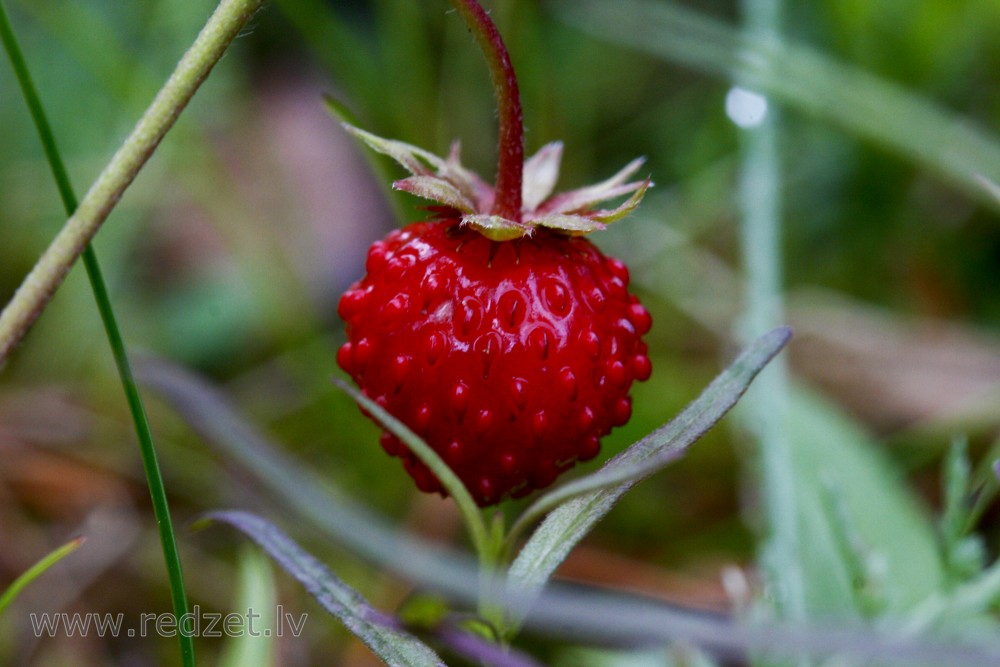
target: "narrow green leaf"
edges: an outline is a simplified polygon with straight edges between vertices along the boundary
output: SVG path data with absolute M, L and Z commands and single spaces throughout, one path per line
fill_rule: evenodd
M 181 563 L 164 483 L 160 469 L 152 433 L 138 386 L 134 378 L 124 340 L 114 312 L 112 304 L 97 256 L 91 244 L 87 241 L 81 253 L 82 258 L 130 412 L 139 444 L 140 454 L 158 528 L 175 617 L 180 618 L 188 613 L 188 604 Z M 8 55 L 30 112 L 67 214 L 72 219 L 79 206 L 53 132 L 3 4 L 0 0 L 0 39 Z M 195 667 L 193 638 L 185 633 L 177 633 L 183 664 L 187 667 Z M 35 271 L 44 261 L 44 257 L 36 264 Z M 45 304 L 39 304 L 39 312 Z
M 945 177 L 971 195 L 1000 209 L 1000 197 L 991 196 L 989 184 L 1000 182 L 1000 141 L 963 118 L 929 103 L 896 84 L 843 64 L 809 47 L 743 34 L 740 30 L 674 3 L 649 0 L 622 0 L 612 3 L 601 0 L 564 0 L 558 4 L 564 18 L 604 39 L 635 47 L 664 60 L 681 63 L 725 77 L 840 126 L 857 135 L 878 142 Z
M 271 563 L 257 550 L 248 546 L 240 553 L 238 587 L 233 609 L 236 614 L 248 614 L 253 612 L 261 630 L 251 633 L 247 632 L 228 637 L 217 663 L 218 667 L 273 667 L 276 663 L 275 641 L 276 613 L 278 599 Z
M 81 546 L 85 541 L 85 537 L 78 537 L 57 548 L 45 556 L 16 579 L 0 596 L 0 617 L 4 611 L 16 598 L 22 590 L 53 566 Z
M 222 393 L 193 374 L 169 362 L 149 357 L 138 357 L 136 365 L 138 376 L 145 385 L 164 398 L 181 417 L 214 449 L 259 482 L 259 489 L 268 493 L 290 511 L 312 523 L 328 537 L 363 557 L 401 576 L 467 601 L 475 601 L 479 593 L 479 579 L 475 561 L 464 554 L 444 550 L 397 530 L 382 517 L 343 493 L 329 477 L 291 459 L 282 452 L 286 449 L 269 439 L 237 412 Z
M 967 510 L 966 503 L 969 498 L 969 485 L 971 474 L 971 466 L 968 459 L 967 443 L 964 439 L 956 438 L 952 443 L 944 462 L 941 481 L 944 503 L 940 524 L 941 536 L 946 553 L 956 545 L 964 535 Z
M 401 629 L 395 619 L 371 607 L 360 594 L 343 582 L 278 528 L 261 517 L 242 511 L 211 512 L 206 518 L 231 525 L 252 539 L 278 564 L 289 574 L 301 583 L 323 608 L 335 616 L 356 636 L 389 665 L 406 667 L 445 666 L 435 652 L 412 635 Z
M 484 565 L 489 565 L 492 554 L 488 532 L 483 517 L 471 495 L 454 472 L 426 442 L 404 424 L 358 390 L 338 378 L 333 378 L 335 385 L 350 396 L 371 414 L 382 425 L 402 441 L 434 474 L 455 501 L 462 515 L 481 560 Z
M 836 407 L 796 385 L 790 393 L 787 425 L 794 472 L 794 505 L 801 538 L 799 557 L 807 585 L 806 608 L 812 615 L 853 615 L 856 611 L 851 571 L 838 555 L 836 519 L 829 511 L 829 503 L 823 499 L 823 486 L 836 488 L 841 499 L 844 515 L 856 529 L 858 537 L 882 563 L 882 596 L 888 614 L 901 615 L 942 587 L 944 574 L 938 541 L 930 518 L 909 492 L 898 472 L 873 440 Z
M 672 421 L 638 442 L 610 461 L 597 473 L 566 485 L 544 496 L 525 512 L 520 527 L 557 505 L 524 546 L 510 569 L 510 578 L 519 591 L 529 597 L 539 592 L 556 568 L 574 547 L 635 483 L 647 477 L 678 457 L 717 422 L 740 398 L 760 370 L 784 347 L 791 335 L 790 329 L 783 327 L 770 332 L 758 339 L 709 385 L 701 396 Z M 515 526 L 511 533 L 516 533 L 520 526 Z M 515 628 L 520 619 L 513 618 Z

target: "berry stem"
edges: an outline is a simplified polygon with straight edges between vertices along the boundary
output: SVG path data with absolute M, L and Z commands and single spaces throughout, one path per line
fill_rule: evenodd
M 521 218 L 524 145 L 523 115 L 516 76 L 507 50 L 496 26 L 477 0 L 449 0 L 453 7 L 459 12 L 474 36 L 487 61 L 495 90 L 499 114 L 498 161 L 496 184 L 496 195 L 492 213 L 520 223 Z

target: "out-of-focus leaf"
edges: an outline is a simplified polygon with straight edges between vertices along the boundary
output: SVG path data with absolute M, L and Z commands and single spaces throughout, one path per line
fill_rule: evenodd
M 671 422 L 644 438 L 610 461 L 597 473 L 567 485 L 542 498 L 526 515 L 530 518 L 562 502 L 545 520 L 524 546 L 510 569 L 510 578 L 520 593 L 529 597 L 537 593 L 572 549 L 636 482 L 648 476 L 674 459 L 716 423 L 740 398 L 756 375 L 786 344 L 791 335 L 789 328 L 779 328 L 759 338 L 710 384 L 700 397 Z M 521 619 L 514 617 L 511 623 L 516 627 Z
M 844 65 L 808 47 L 744 34 L 738 29 L 672 3 L 647 0 L 623 0 L 612 3 L 601 0 L 572 0 L 559 3 L 563 17 L 600 37 L 631 46 L 671 61 L 682 63 L 729 77 L 748 87 L 834 123 L 858 135 L 876 141 L 941 174 L 969 194 L 998 208 L 1000 203 L 983 188 L 984 183 L 1000 181 L 1000 142 L 964 119 L 939 108 L 895 84 L 858 69 Z
M 0 615 L 13 602 L 22 590 L 53 566 L 81 546 L 85 542 L 85 537 L 78 537 L 57 548 L 45 556 L 17 578 L 0 596 Z
M 801 387 L 797 387 L 790 395 L 788 426 L 794 465 L 799 526 L 802 537 L 800 559 L 806 584 L 806 606 L 812 613 L 852 615 L 855 601 L 854 583 L 847 564 L 838 555 L 838 530 L 824 495 L 824 487 L 836 489 L 846 518 L 857 532 L 858 537 L 884 564 L 881 597 L 887 613 L 898 615 L 914 607 L 943 584 L 943 567 L 931 522 L 918 506 L 888 462 L 879 452 L 875 443 L 845 416 Z
M 435 652 L 412 635 L 400 629 L 395 619 L 374 609 L 354 590 L 330 572 L 327 568 L 271 523 L 253 514 L 237 511 L 208 513 L 209 519 L 229 524 L 247 535 L 271 556 L 283 569 L 300 582 L 322 607 L 335 616 L 376 654 L 390 665 L 421 667 L 430 665 L 445 667 Z
M 767 622 L 746 626 L 716 615 L 663 604 L 650 599 L 598 591 L 568 590 L 552 585 L 535 598 L 517 597 L 514 587 L 503 587 L 492 592 L 496 601 L 517 609 L 520 616 L 528 608 L 526 625 L 539 632 L 584 643 L 629 646 L 683 641 L 721 655 L 745 656 L 748 651 L 785 657 L 804 654 L 821 655 L 839 653 L 870 659 L 881 664 L 990 667 L 1000 663 L 1000 645 L 963 646 L 889 637 L 874 631 L 857 628 L 840 630 L 818 627 L 797 627 Z M 184 418 L 230 460 L 246 469 L 265 489 L 334 540 L 381 567 L 468 604 L 475 604 L 482 590 L 474 562 L 450 550 L 433 547 L 386 524 L 384 520 L 343 497 L 311 471 L 292 463 L 229 406 L 221 394 L 185 371 L 160 361 L 142 357 L 136 364 L 137 375 L 147 385 L 166 397 Z
M 218 661 L 219 667 L 243 667 L 250 665 L 257 667 L 269 667 L 275 665 L 273 630 L 276 626 L 275 611 L 277 607 L 277 599 L 274 579 L 270 562 L 255 549 L 248 547 L 241 553 L 239 565 L 239 584 L 234 610 L 239 614 L 253 612 L 260 623 L 261 632 L 246 632 L 228 637 L 223 652 Z
M 479 590 L 478 573 L 473 560 L 462 554 L 441 549 L 394 529 L 385 519 L 344 494 L 327 479 L 282 455 L 280 446 L 269 440 L 234 410 L 224 395 L 191 373 L 162 360 L 139 356 L 134 366 L 139 381 L 166 399 L 194 430 L 225 457 L 250 473 L 274 497 L 296 514 L 310 521 L 332 539 L 364 557 L 409 579 L 466 600 L 475 600 Z

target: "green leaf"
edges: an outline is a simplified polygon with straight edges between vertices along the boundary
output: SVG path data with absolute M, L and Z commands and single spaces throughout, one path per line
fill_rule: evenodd
M 174 410 L 209 444 L 227 460 L 237 465 L 259 483 L 257 488 L 277 499 L 285 508 L 316 526 L 326 536 L 370 561 L 408 579 L 467 600 L 475 600 L 479 591 L 479 576 L 473 560 L 464 554 L 444 550 L 397 530 L 380 515 L 363 506 L 336 487 L 328 476 L 289 458 L 279 444 L 269 439 L 237 412 L 222 393 L 190 372 L 163 360 L 141 356 L 136 359 L 137 377 L 147 386 L 168 401 Z
M 375 402 L 350 385 L 339 379 L 333 378 L 334 384 L 349 395 L 384 427 L 401 440 L 414 455 L 431 470 L 456 503 L 469 531 L 482 563 L 485 567 L 490 564 L 492 555 L 491 543 L 483 517 L 477 505 L 461 480 L 431 447 L 413 431 Z
M 229 637 L 218 660 L 219 667 L 243 667 L 250 664 L 256 667 L 269 667 L 275 665 L 274 629 L 276 625 L 275 612 L 278 603 L 274 578 L 271 565 L 267 559 L 257 550 L 248 546 L 240 553 L 238 590 L 234 608 L 235 613 L 242 614 L 251 611 L 258 615 L 263 632 L 241 633 Z
M 898 85 L 839 62 L 806 46 L 746 35 L 741 30 L 672 3 L 647 0 L 623 0 L 612 3 L 601 0 L 565 0 L 559 4 L 563 17 L 602 38 L 637 48 L 665 60 L 684 64 L 739 81 L 741 86 L 751 88 L 883 145 L 938 173 L 973 196 L 1000 209 L 1000 198 L 990 193 L 989 184 L 1000 181 L 1000 141 L 960 117 L 923 100 Z
M 522 549 L 510 570 L 510 577 L 518 592 L 529 598 L 539 592 L 556 568 L 576 545 L 634 484 L 657 471 L 679 456 L 726 414 L 744 393 L 757 373 L 784 347 L 791 335 L 790 329 L 783 327 L 770 332 L 757 340 L 708 386 L 701 396 L 672 421 L 641 440 L 610 461 L 597 473 L 568 484 L 544 496 L 525 512 L 523 521 L 527 522 L 556 506 Z M 517 626 L 521 619 L 513 618 L 513 626 Z
M 850 568 L 840 556 L 838 523 L 849 521 L 859 540 L 883 561 L 882 598 L 887 613 L 897 615 L 913 607 L 942 586 L 944 574 L 937 539 L 928 515 L 917 504 L 906 488 L 898 473 L 870 438 L 842 413 L 800 386 L 790 393 L 787 425 L 793 460 L 797 517 L 801 539 L 799 556 L 806 585 L 806 609 L 815 614 L 853 614 L 856 610 L 856 597 Z M 833 517 L 824 487 L 837 489 L 842 505 L 843 517 Z
M 335 616 L 377 655 L 390 665 L 406 667 L 445 666 L 434 651 L 410 634 L 400 629 L 396 620 L 370 606 L 355 590 L 348 586 L 273 524 L 258 516 L 240 510 L 209 513 L 206 518 L 231 525 L 248 536 L 270 555 L 273 560 L 302 584 L 321 606 Z
M 219 392 L 176 366 L 146 357 L 137 360 L 136 369 L 143 382 L 168 398 L 178 412 L 229 460 L 242 467 L 267 491 L 302 518 L 321 529 L 325 535 L 384 569 L 473 605 L 481 592 L 477 572 L 472 561 L 444 548 L 434 547 L 388 526 L 383 519 L 341 496 L 312 470 L 293 463 L 230 407 Z M 1000 645 L 987 641 L 975 647 L 931 643 L 924 639 L 899 639 L 857 627 L 847 631 L 761 622 L 750 625 L 737 624 L 727 618 L 653 602 L 649 599 L 554 586 L 544 590 L 532 608 L 528 623 L 536 631 L 586 642 L 633 646 L 643 643 L 680 641 L 734 655 L 770 651 L 779 656 L 840 653 L 884 664 L 916 665 L 927 664 L 997 665 L 1000 658 Z M 522 608 L 529 606 L 508 591 L 497 591 L 495 599 Z
M 45 572 L 57 563 L 81 546 L 85 542 L 85 537 L 78 537 L 55 549 L 36 563 L 16 579 L 0 596 L 0 616 L 4 611 L 16 598 L 21 591 Z

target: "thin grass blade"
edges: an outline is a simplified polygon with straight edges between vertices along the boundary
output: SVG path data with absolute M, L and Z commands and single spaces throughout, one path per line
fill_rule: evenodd
M 17 597 L 21 591 L 56 564 L 80 547 L 85 541 L 85 537 L 77 537 L 49 553 L 23 573 L 0 595 L 0 617 L 4 611 Z

